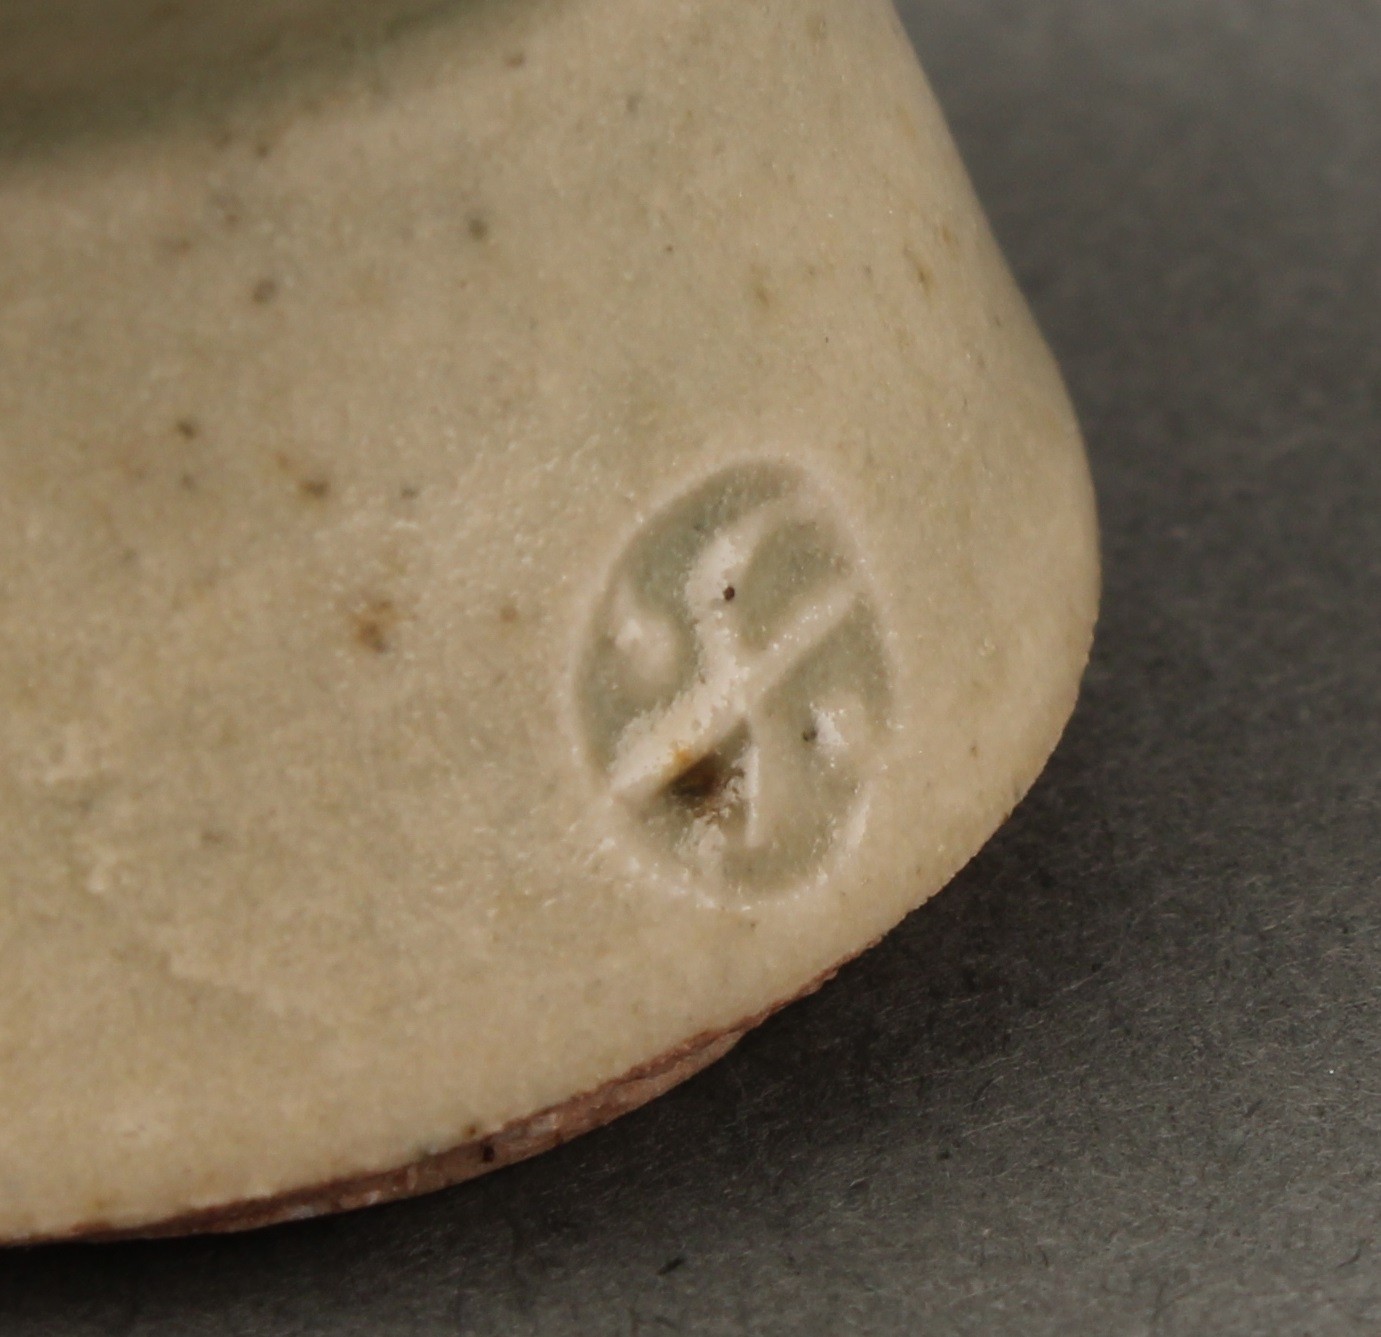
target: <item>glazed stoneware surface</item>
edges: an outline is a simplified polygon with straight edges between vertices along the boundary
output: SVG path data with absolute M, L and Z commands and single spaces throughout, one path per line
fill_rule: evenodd
M 894 12 L 881 0 L 563 4 L 158 6 L 7 3 L 0 8 L 0 1224 L 7 1240 L 135 1228 L 289 1194 L 295 1214 L 344 1203 L 309 1191 L 475 1148 L 468 1173 L 609 1117 L 660 1087 L 871 943 L 951 877 L 1009 812 L 1045 762 L 1072 707 L 1091 638 L 1098 584 L 1093 504 L 1080 439 L 1057 373 L 1000 258 Z

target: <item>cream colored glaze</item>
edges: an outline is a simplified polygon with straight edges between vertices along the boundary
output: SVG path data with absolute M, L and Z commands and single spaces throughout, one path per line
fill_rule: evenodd
M 171 9 L 152 0 L 102 0 L 123 64 L 90 35 L 91 0 L 0 3 L 0 1240 L 128 1228 L 405 1165 L 511 1125 L 791 997 L 942 886 L 1002 820 L 1039 771 L 1072 708 L 1096 613 L 1096 524 L 1082 447 L 1061 382 L 993 243 L 901 28 L 885 0 L 608 0 L 364 6 L 344 0 Z M 707 520 L 718 556 L 690 544 L 679 509 L 757 473 L 778 481 L 764 521 Z M 659 703 L 639 713 L 590 668 L 612 643 Z M 730 607 L 687 606 L 772 543 L 779 555 Z M 660 617 L 618 582 L 670 552 Z M 686 705 L 695 637 L 715 685 Z M 694 768 L 732 735 L 726 775 Z M 685 757 L 636 751 L 652 735 Z

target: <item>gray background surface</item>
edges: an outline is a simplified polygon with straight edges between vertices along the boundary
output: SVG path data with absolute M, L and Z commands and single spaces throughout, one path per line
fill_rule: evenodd
M 1061 358 L 1088 430 L 1106 529 L 1106 612 L 1083 703 L 1048 773 L 1003 832 L 951 888 L 819 995 L 767 1024 L 725 1062 L 655 1106 L 559 1152 L 455 1191 L 397 1207 L 229 1240 L 0 1254 L 2 1337 L 312 1337 L 316 1334 L 1133 1334 L 1381 1334 L 1381 5 L 1364 0 L 921 0 L 906 16 L 1012 262 Z

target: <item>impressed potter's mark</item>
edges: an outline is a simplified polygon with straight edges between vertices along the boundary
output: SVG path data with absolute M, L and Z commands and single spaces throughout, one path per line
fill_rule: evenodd
M 760 462 L 728 468 L 670 503 L 640 528 L 612 569 L 579 672 L 578 702 L 590 755 L 615 801 L 650 851 L 671 860 L 707 890 L 748 895 L 786 889 L 808 880 L 861 831 L 866 811 L 866 790 L 889 718 L 890 688 L 875 604 L 849 534 L 817 488 L 793 468 Z

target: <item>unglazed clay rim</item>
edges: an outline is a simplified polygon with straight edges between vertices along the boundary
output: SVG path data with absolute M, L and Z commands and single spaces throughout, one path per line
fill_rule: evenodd
M 13 1242 L 22 1245 L 68 1242 L 105 1242 L 158 1239 L 205 1234 L 229 1234 L 350 1211 L 442 1190 L 549 1151 L 645 1105 L 724 1057 L 745 1034 L 780 1010 L 820 989 L 854 958 L 876 945 L 875 941 L 809 983 L 804 989 L 735 1027 L 701 1034 L 591 1091 L 513 1121 L 496 1132 L 395 1168 L 366 1173 L 280 1194 L 196 1210 L 143 1226 L 126 1228 L 94 1222 L 55 1234 L 42 1234 Z

